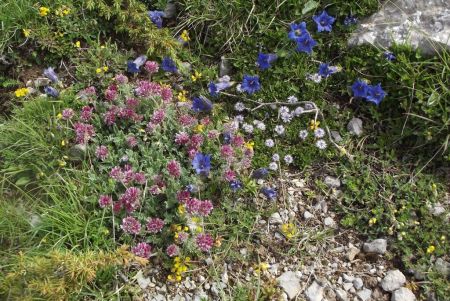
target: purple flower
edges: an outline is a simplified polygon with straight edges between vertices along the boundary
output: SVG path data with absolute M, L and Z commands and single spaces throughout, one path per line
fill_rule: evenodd
M 230 187 L 233 192 L 235 192 L 240 189 L 242 188 L 242 183 L 238 180 L 234 180 L 230 182 Z
M 386 60 L 390 61 L 394 61 L 396 58 L 396 57 L 393 53 L 389 51 L 385 51 L 384 54 L 384 58 L 385 56 Z
M 297 44 L 296 50 L 300 52 L 304 52 L 308 54 L 311 54 L 312 52 L 313 46 L 314 48 L 317 44 L 317 43 L 311 36 L 308 32 L 305 32 L 296 40 Z
M 318 73 L 321 77 L 325 78 L 329 77 L 329 76 L 337 71 L 337 68 L 335 67 L 330 67 L 329 64 L 323 63 L 322 62 L 319 66 L 319 70 Z
M 121 228 L 125 233 L 132 234 L 139 234 L 139 233 L 141 229 L 141 225 L 138 220 L 137 221 L 134 217 L 128 216 L 129 217 L 125 217 L 122 221 Z
M 159 232 L 163 229 L 164 225 L 165 224 L 163 220 L 159 218 L 150 218 L 147 223 L 147 231 L 154 234 Z
M 267 198 L 271 200 L 275 199 L 277 195 L 277 191 L 274 189 L 266 187 L 265 187 L 261 189 L 261 191 Z
M 251 95 L 252 94 L 260 90 L 261 88 L 260 82 L 259 81 L 259 77 L 257 76 L 244 75 L 242 84 L 241 85 L 242 90 Z
M 347 26 L 353 25 L 357 24 L 358 20 L 355 16 L 351 15 L 350 15 L 346 17 L 344 21 L 344 25 Z
M 117 74 L 114 79 L 120 84 L 124 84 L 128 83 L 128 77 L 122 74 Z
M 179 255 L 180 250 L 178 246 L 174 244 L 172 244 L 168 246 L 166 250 L 166 254 L 170 257 L 173 257 Z
M 78 122 L 79 123 L 74 124 L 74 128 L 76 136 L 76 143 L 81 144 L 85 144 L 95 136 L 95 132 L 94 128 L 91 124 L 87 124 Z
M 161 64 L 161 68 L 165 71 L 168 72 L 172 72 L 174 73 L 178 71 L 178 70 L 175 63 L 172 59 L 168 57 L 164 57 Z
M 93 111 L 93 108 L 89 106 L 84 106 L 81 111 L 80 116 L 80 120 L 84 122 L 88 122 L 91 119 Z
M 54 88 L 50 86 L 46 86 L 45 88 L 44 86 L 44 92 L 49 96 L 56 98 L 59 96 L 59 91 Z
M 111 205 L 112 203 L 112 197 L 107 195 L 101 195 L 98 202 L 99 202 L 99 206 L 102 208 L 105 208 Z
M 211 155 L 205 155 L 201 153 L 197 153 L 194 157 L 192 164 L 193 168 L 196 170 L 197 174 L 203 175 L 206 176 L 209 174 L 211 166 Z
M 57 83 L 58 81 L 58 77 L 56 73 L 52 67 L 48 67 L 46 70 L 45 68 L 43 74 L 54 83 Z
M 217 83 L 215 83 L 211 81 L 208 85 L 208 89 L 211 96 L 218 96 L 218 94 L 219 92 L 228 88 L 232 85 L 232 83 L 229 76 L 226 75 L 220 78 L 219 78 Z
M 148 15 L 150 19 L 157 27 L 158 28 L 162 28 L 162 25 L 163 19 L 161 18 L 165 17 L 165 13 L 162 11 L 150 11 L 149 10 Z
M 268 174 L 269 173 L 267 168 L 259 168 L 255 170 L 254 170 L 252 174 L 252 178 L 257 179 L 263 179 L 267 178 Z
M 199 249 L 205 252 L 209 252 L 212 247 L 214 243 L 214 241 L 211 235 L 207 234 L 198 234 L 196 238 L 196 243 Z
M 194 97 L 192 101 L 192 110 L 194 110 L 196 112 L 208 112 L 212 110 L 213 106 L 212 102 L 210 100 L 203 96 L 199 96 L 201 97 Z
M 317 31 L 320 32 L 324 31 L 331 32 L 332 28 L 332 24 L 334 23 L 335 19 L 335 18 L 328 15 L 326 11 L 324 11 L 319 15 L 317 15 L 313 16 L 313 20 L 316 22 L 317 26 Z
M 138 57 L 133 61 L 128 61 L 127 66 L 127 71 L 130 73 L 139 73 L 140 70 L 139 70 L 142 65 L 146 62 L 148 56 L 142 55 Z
M 356 97 L 366 98 L 368 93 L 369 87 L 366 82 L 361 80 L 357 80 L 351 87 L 352 88 L 353 96 Z
M 277 55 L 272 53 L 266 54 L 260 52 L 258 55 L 257 61 L 257 65 L 261 70 L 265 70 L 271 67 L 271 64 L 277 60 Z
M 69 108 L 68 109 L 64 109 L 62 112 L 62 119 L 65 120 L 70 120 L 74 115 L 74 110 Z
M 149 258 L 151 254 L 152 249 L 150 245 L 144 242 L 140 242 L 142 243 L 139 243 L 131 249 L 132 253 L 139 257 L 145 258 Z
M 125 208 L 129 213 L 133 212 L 139 207 L 140 203 L 139 197 L 140 197 L 141 192 L 139 188 L 134 187 L 130 187 L 126 189 L 125 193 L 121 194 L 120 201 Z
M 95 151 L 95 154 L 98 159 L 103 161 L 104 160 L 107 158 L 108 154 L 108 148 L 106 146 L 102 145 L 101 145 L 97 147 Z
M 380 83 L 377 85 L 373 86 L 369 86 L 366 97 L 367 101 L 371 102 L 377 105 L 379 105 L 385 96 L 386 94 L 384 90 L 382 88 Z
M 307 33 L 306 27 L 306 23 L 304 22 L 298 23 L 300 24 L 292 23 L 290 26 L 291 30 L 290 31 L 288 34 L 289 39 L 296 41 L 296 40 L 306 32 Z

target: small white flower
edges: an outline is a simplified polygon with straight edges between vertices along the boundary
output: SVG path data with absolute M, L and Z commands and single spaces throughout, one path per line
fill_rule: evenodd
M 274 129 L 277 134 L 279 135 L 283 135 L 285 131 L 285 130 L 284 126 L 280 125 L 276 125 Z
M 286 155 L 284 158 L 285 163 L 287 164 L 291 164 L 293 162 L 293 158 L 292 155 Z
M 305 107 L 306 110 L 310 110 L 314 109 L 314 107 L 311 103 L 307 103 L 306 102 Z
M 279 113 L 280 115 L 287 114 L 290 112 L 289 108 L 285 106 L 281 106 L 279 109 Z
M 298 102 L 298 98 L 294 96 L 289 96 L 287 99 L 288 102 L 290 103 L 294 103 Z
M 237 102 L 234 107 L 235 110 L 239 112 L 241 112 L 245 110 L 246 109 L 245 105 L 241 102 Z
M 256 119 L 254 120 L 253 121 L 253 125 L 257 126 L 257 124 L 258 124 L 262 121 L 260 121 Z
M 285 114 L 281 114 L 281 118 L 284 123 L 289 123 L 292 119 L 293 115 L 292 117 L 292 114 L 288 113 L 283 113 Z
M 264 179 L 258 179 L 257 182 L 258 185 L 263 185 L 264 183 Z
M 327 146 L 327 142 L 326 144 L 325 140 L 321 139 L 319 140 L 317 140 L 315 144 L 318 148 L 322 150 L 326 148 Z
M 308 131 L 306 130 L 301 130 L 299 133 L 299 138 L 303 140 L 304 140 L 306 139 L 308 135 Z
M 238 84 L 236 87 L 237 92 L 243 92 L 242 87 L 241 89 L 241 84 Z
M 272 139 L 268 139 L 265 141 L 265 145 L 270 148 L 272 148 L 275 144 L 273 140 Z
M 312 81 L 316 83 L 320 83 L 322 79 L 322 77 L 317 73 L 313 74 L 312 75 L 310 74 L 307 75 L 307 79 Z
M 280 158 L 279 154 L 275 153 L 274 155 L 273 153 L 272 160 L 276 162 L 277 160 L 278 162 Z
M 299 116 L 304 112 L 304 108 L 302 107 L 297 107 L 294 112 L 294 115 L 298 117 Z
M 253 133 L 254 128 L 253 125 L 246 123 L 244 123 L 242 127 L 245 132 L 250 134 Z
M 242 115 L 236 115 L 234 119 L 237 123 L 242 123 L 244 120 L 244 116 Z
M 258 123 L 256 126 L 259 130 L 264 131 L 266 129 L 266 125 L 262 122 Z
M 269 169 L 272 170 L 276 171 L 278 168 L 278 166 L 276 162 L 271 162 L 269 165 Z
M 325 135 L 325 131 L 321 128 L 317 128 L 314 132 L 314 136 L 317 138 L 323 138 Z

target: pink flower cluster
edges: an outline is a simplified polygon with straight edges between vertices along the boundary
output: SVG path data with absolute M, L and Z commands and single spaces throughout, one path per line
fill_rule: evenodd
M 157 83 L 143 80 L 138 82 L 137 87 L 135 90 L 136 95 L 143 97 L 157 96 L 161 96 L 161 90 L 162 90 L 161 86 Z
M 74 110 L 69 108 L 68 109 L 64 109 L 62 112 L 62 119 L 65 120 L 70 120 L 74 115 Z
M 122 230 L 126 233 L 131 234 L 139 234 L 139 233 L 141 229 L 141 225 L 138 220 L 131 216 L 129 216 L 124 218 L 123 218 L 121 226 L 120 226 Z
M 172 244 L 168 246 L 166 250 L 166 254 L 170 257 L 173 257 L 179 255 L 180 251 L 179 247 L 177 245 L 173 244 Z
M 171 160 L 167 165 L 167 169 L 170 175 L 176 178 L 179 178 L 181 175 L 181 168 L 180 163 L 175 160 Z
M 74 128 L 76 136 L 76 143 L 81 144 L 85 144 L 91 140 L 95 135 L 95 131 L 93 125 L 79 122 L 74 124 Z
M 156 233 L 161 232 L 165 224 L 163 220 L 159 218 L 150 218 L 147 222 L 147 231 L 151 233 Z
M 195 198 L 189 198 L 185 203 L 186 209 L 188 213 L 196 215 L 204 216 L 208 216 L 211 212 L 213 209 L 213 205 L 211 201 L 207 200 L 202 201 Z
M 203 234 L 198 234 L 196 238 L 196 243 L 199 249 L 205 252 L 206 252 L 210 251 L 214 243 L 214 240 L 211 235 L 202 233 Z
M 112 168 L 109 174 L 111 178 L 124 184 L 125 186 L 133 181 L 136 183 L 141 184 L 145 184 L 146 180 L 145 175 L 143 172 L 134 172 L 132 169 L 131 165 L 127 164 L 124 167 L 116 166 Z
M 112 197 L 107 195 L 101 195 L 98 202 L 100 207 L 103 208 L 109 207 L 112 203 Z
M 119 200 L 120 208 L 125 208 L 125 209 L 128 213 L 132 213 L 133 212 L 139 207 L 140 203 L 140 198 L 141 192 L 139 188 L 134 187 L 130 187 L 126 189 L 126 191 L 120 196 Z
M 84 122 L 89 122 L 91 120 L 93 111 L 93 107 L 88 106 L 84 106 L 81 111 L 80 116 L 80 120 Z
M 116 79 L 114 80 L 120 84 L 124 84 L 128 83 L 128 77 L 122 74 L 117 74 L 119 75 L 116 75 L 114 79 Z
M 157 72 L 158 72 L 159 68 L 159 64 L 157 62 L 153 61 L 147 61 L 144 66 L 144 68 L 149 74 L 153 74 Z
M 136 255 L 137 256 L 144 258 L 149 258 L 151 254 L 152 248 L 149 244 L 142 242 L 140 243 L 139 243 L 131 249 L 132 253 Z
M 107 157 L 109 152 L 107 147 L 103 145 L 101 145 L 97 147 L 95 151 L 95 154 L 98 159 L 104 161 Z

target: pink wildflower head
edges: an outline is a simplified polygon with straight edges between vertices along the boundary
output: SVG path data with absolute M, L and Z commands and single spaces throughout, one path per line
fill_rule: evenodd
M 111 85 L 106 89 L 105 94 L 105 99 L 110 102 L 114 101 L 117 98 L 118 94 L 117 87 L 115 85 Z
M 152 134 L 155 130 L 157 127 L 157 125 L 151 122 L 149 122 L 146 127 L 146 132 L 150 134 Z
M 189 127 L 195 125 L 197 121 L 196 120 L 194 117 L 188 114 L 183 114 L 185 115 L 181 115 L 178 120 L 181 125 L 187 127 Z
M 138 144 L 138 142 L 135 136 L 129 136 L 126 138 L 126 142 L 129 147 L 132 148 L 136 147 Z
M 251 159 L 247 158 L 243 158 L 240 162 L 240 165 L 242 169 L 247 169 L 251 167 Z
M 193 159 L 198 152 L 198 149 L 194 148 L 189 148 L 188 151 L 188 155 L 191 160 Z
M 224 175 L 224 179 L 229 182 L 234 181 L 236 179 L 236 175 L 234 171 L 230 169 L 229 169 L 225 171 L 223 177 Z
M 114 109 L 109 109 L 103 116 L 103 120 L 106 125 L 110 126 L 114 124 L 115 124 L 116 118 L 116 110 Z
M 128 77 L 122 74 L 117 74 L 115 77 L 115 81 L 120 84 L 124 84 L 128 83 Z
M 242 146 L 244 143 L 245 142 L 243 137 L 238 135 L 234 136 L 233 135 L 232 142 L 233 146 L 238 147 Z
M 171 101 L 173 97 L 173 93 L 171 88 L 169 87 L 163 87 L 161 91 L 161 96 L 164 102 L 167 103 Z
M 189 140 L 190 139 L 189 134 L 188 134 L 185 132 L 178 132 L 175 136 L 175 143 L 179 145 L 185 145 Z
M 98 159 L 103 161 L 104 160 L 107 158 L 108 154 L 108 148 L 106 146 L 102 145 L 101 145 L 96 148 L 95 154 Z
M 95 136 L 95 132 L 94 128 L 91 124 L 87 124 L 78 122 L 74 125 L 74 129 L 76 134 L 76 143 L 83 144 L 85 144 L 90 141 L 93 136 Z
M 144 68 L 149 74 L 153 74 L 157 72 L 158 72 L 159 68 L 159 64 L 157 62 L 153 61 L 147 61 L 144 66 Z
M 114 203 L 113 204 L 113 212 L 117 214 L 121 212 L 119 211 L 121 211 L 123 207 L 121 202 L 116 202 Z
M 62 112 L 62 119 L 65 120 L 70 120 L 74 115 L 74 110 L 69 108 L 68 109 L 64 109 Z
M 96 94 L 96 90 L 94 86 L 90 86 L 86 88 L 83 91 L 85 94 L 91 96 Z
M 155 110 L 151 119 L 151 122 L 156 125 L 162 123 L 165 117 L 165 110 L 163 109 L 157 109 L 159 110 Z
M 120 181 L 121 181 L 123 177 L 123 173 L 121 168 L 118 166 L 116 166 L 112 168 L 109 174 L 110 177 L 115 180 Z
M 191 214 L 198 214 L 201 205 L 201 201 L 195 198 L 189 198 L 189 199 L 185 201 L 185 204 L 187 212 Z
M 164 224 L 165 224 L 163 220 L 159 218 L 150 218 L 147 223 L 147 231 L 151 233 L 156 233 L 161 232 L 162 228 L 163 230 Z
M 146 180 L 145 174 L 142 172 L 137 172 L 139 173 L 134 173 L 134 181 L 137 183 L 142 185 L 145 184 Z
M 234 151 L 232 147 L 229 145 L 226 144 L 222 146 L 220 150 L 222 156 L 226 158 L 229 158 L 233 156 L 234 155 Z
M 145 258 L 149 258 L 151 254 L 152 249 L 150 245 L 144 242 L 140 242 L 142 243 L 139 243 L 131 249 L 132 253 L 137 256 L 140 257 Z
M 139 234 L 139 233 L 141 229 L 141 225 L 138 220 L 131 216 L 127 216 L 129 217 L 125 217 L 122 221 L 121 228 L 125 233 L 132 234 Z
M 179 163 L 175 160 L 170 160 L 167 165 L 167 169 L 170 175 L 176 178 L 180 177 L 181 175 L 181 167 Z
M 158 84 L 153 82 L 147 81 L 139 81 L 136 90 L 135 88 L 136 95 L 140 96 L 141 97 L 160 96 L 161 94 L 161 86 Z
M 206 234 L 201 233 L 203 234 L 198 234 L 196 238 L 196 243 L 199 249 L 203 251 L 204 252 L 206 252 L 210 251 L 214 243 L 214 241 L 211 235 L 204 233 Z
M 186 201 L 190 199 L 190 192 L 187 190 L 183 190 L 178 192 L 177 193 L 177 199 L 180 203 L 184 204 Z
M 220 134 L 219 131 L 215 130 L 210 130 L 212 131 L 209 131 L 207 135 L 208 139 L 216 139 L 218 138 Z
M 189 146 L 192 148 L 198 149 L 202 144 L 204 140 L 203 136 L 200 134 L 193 134 L 189 142 Z
M 138 99 L 134 98 L 129 98 L 127 99 L 126 99 L 125 103 L 127 108 L 134 109 L 139 106 L 140 102 Z
M 134 120 L 135 116 L 137 115 L 133 108 L 120 108 L 117 113 L 117 115 L 118 117 L 123 119 Z
M 189 236 L 190 235 L 186 232 L 182 231 L 183 232 L 178 232 L 176 238 L 176 242 L 181 244 L 187 241 L 187 240 Z
M 168 246 L 166 250 L 166 254 L 170 257 L 173 257 L 179 255 L 179 252 L 180 250 L 178 246 L 174 244 L 172 244 Z
M 209 117 L 205 117 L 201 119 L 200 122 L 202 125 L 206 126 L 210 124 L 211 122 L 210 118 Z
M 208 200 L 203 200 L 205 201 L 200 201 L 200 203 L 198 211 L 199 215 L 204 216 L 208 216 L 211 212 L 213 210 L 213 206 L 212 202 Z
M 121 194 L 120 201 L 127 211 L 128 212 L 133 212 L 139 207 L 140 203 L 139 197 L 140 197 L 141 192 L 139 188 L 134 187 L 130 187 L 126 189 L 125 193 Z
M 105 208 L 111 205 L 112 204 L 112 200 L 111 196 L 105 195 L 101 195 L 98 202 L 99 202 L 99 206 L 102 208 Z

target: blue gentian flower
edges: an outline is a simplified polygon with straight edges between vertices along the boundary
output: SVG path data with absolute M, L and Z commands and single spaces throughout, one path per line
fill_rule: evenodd
M 192 110 L 194 110 L 196 112 L 208 112 L 212 110 L 213 106 L 212 102 L 210 100 L 203 96 L 199 96 L 201 97 L 194 97 L 192 103 Z
M 224 77 L 219 78 L 217 83 L 215 83 L 211 81 L 208 85 L 208 89 L 210 93 L 210 95 L 214 97 L 218 96 L 219 92 L 228 88 L 232 85 L 232 81 L 231 83 L 230 78 L 228 75 L 222 76 Z
M 139 73 L 140 70 L 139 70 L 142 65 L 147 61 L 147 57 L 148 56 L 142 55 L 138 57 L 133 61 L 128 61 L 127 66 L 127 71 L 130 73 Z
M 261 191 L 268 199 L 272 200 L 276 198 L 277 196 L 277 191 L 274 189 L 266 187 L 265 187 L 261 189 Z
M 235 192 L 240 189 L 242 188 L 242 184 L 241 181 L 237 180 L 234 180 L 230 182 L 230 187 L 233 192 Z
M 230 132 L 226 132 L 224 133 L 223 134 L 223 143 L 226 144 L 230 144 L 231 142 L 231 140 L 232 136 Z
M 172 59 L 168 57 L 164 57 L 161 64 L 161 67 L 164 71 L 169 72 L 174 72 L 174 73 L 178 71 L 178 70 L 175 63 Z
M 288 34 L 288 38 L 295 41 L 296 40 L 304 33 L 307 32 L 306 27 L 306 23 L 304 22 L 298 23 L 300 24 L 292 23 L 290 26 L 291 30 L 290 31 Z
M 267 177 L 269 173 L 268 169 L 266 168 L 259 168 L 255 170 L 254 170 L 252 174 L 252 178 L 257 179 L 263 179 Z
M 311 36 L 308 32 L 305 32 L 296 40 L 297 44 L 297 46 L 296 50 L 300 52 L 304 52 L 310 54 L 312 53 L 312 48 L 317 45 L 317 43 Z
M 194 158 L 192 162 L 193 167 L 196 171 L 196 173 L 201 175 L 206 176 L 209 174 L 211 166 L 211 155 L 205 155 L 201 153 L 197 153 Z
M 389 61 L 393 61 L 397 58 L 396 57 L 392 52 L 388 51 L 387 51 L 385 52 L 384 53 L 384 57 Z
M 162 28 L 162 24 L 163 20 L 162 18 L 166 16 L 165 15 L 163 11 L 150 11 L 149 10 L 148 15 L 150 19 L 157 27 L 158 28 Z
M 197 186 L 193 184 L 190 184 L 186 186 L 186 189 L 191 193 L 196 193 L 198 192 L 198 188 Z
M 46 70 L 45 68 L 43 74 L 54 83 L 57 83 L 58 81 L 58 77 L 56 73 L 52 67 L 48 67 Z
M 260 52 L 258 55 L 257 61 L 257 65 L 261 70 L 265 70 L 271 67 L 271 63 L 275 62 L 277 59 L 277 55 L 272 53 L 266 54 Z
M 45 88 L 44 86 L 44 92 L 48 95 L 52 97 L 57 98 L 59 95 L 59 91 L 54 88 L 50 86 L 46 86 Z
M 252 94 L 260 90 L 261 88 L 261 86 L 259 82 L 259 77 L 257 76 L 244 75 L 242 84 L 241 85 L 241 89 L 247 93 L 250 94 Z
M 210 95 L 214 97 L 218 96 L 218 91 L 217 87 L 215 83 L 211 81 L 208 85 L 208 88 Z
M 344 20 L 344 25 L 347 26 L 353 25 L 357 24 L 358 20 L 355 16 L 351 15 L 347 16 Z
M 367 101 L 374 103 L 377 105 L 379 105 L 385 96 L 386 94 L 384 90 L 382 88 L 380 82 L 378 85 L 372 86 L 372 85 L 368 87 L 367 95 L 366 97 Z
M 353 96 L 356 97 L 366 98 L 367 96 L 368 91 L 369 87 L 366 82 L 361 80 L 358 80 L 352 85 L 351 89 L 352 87 Z
M 313 20 L 316 22 L 317 26 L 317 31 L 320 32 L 324 31 L 331 32 L 332 28 L 332 24 L 334 23 L 335 19 L 335 18 L 328 15 L 326 11 L 324 11 L 319 15 L 317 15 L 313 16 Z
M 319 70 L 318 73 L 321 77 L 326 78 L 330 76 L 332 74 L 336 72 L 337 72 L 337 67 L 333 66 L 329 66 L 329 64 L 323 63 L 322 62 L 319 66 Z

